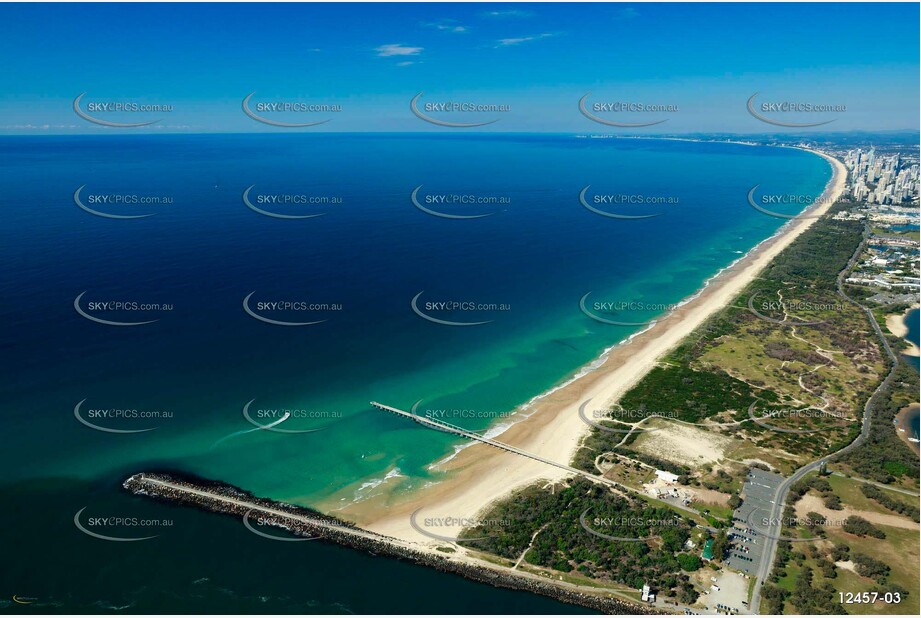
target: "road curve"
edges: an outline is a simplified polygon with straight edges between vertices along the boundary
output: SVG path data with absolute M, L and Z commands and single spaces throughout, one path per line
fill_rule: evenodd
M 894 354 L 885 336 L 870 309 L 848 296 L 843 289 L 843 281 L 846 275 L 853 267 L 864 248 L 868 239 L 868 231 L 865 229 L 863 238 L 845 268 L 838 274 L 836 285 L 838 294 L 846 301 L 857 306 L 866 314 L 884 349 L 892 362 L 891 369 L 884 379 L 868 398 L 864 408 L 860 434 L 849 444 L 837 451 L 805 465 L 797 470 L 779 485 L 774 496 L 774 504 L 770 516 L 774 522 L 781 517 L 790 487 L 806 475 L 819 469 L 830 460 L 848 453 L 858 447 L 868 438 L 872 419 L 872 402 L 877 393 L 889 383 L 900 362 L 898 356 Z M 759 613 L 761 600 L 761 590 L 764 582 L 770 573 L 776 553 L 778 538 L 765 538 L 765 551 L 763 552 L 751 598 L 750 608 L 755 613 Z

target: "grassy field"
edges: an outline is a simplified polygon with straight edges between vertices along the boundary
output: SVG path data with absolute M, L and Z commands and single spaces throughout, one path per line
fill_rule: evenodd
M 790 474 L 799 467 L 799 458 L 793 454 L 777 449 L 767 450 L 760 448 L 751 442 L 739 440 L 739 447 L 732 450 L 726 455 L 732 459 L 738 461 L 760 461 L 769 465 L 781 474 L 786 475 Z
M 655 474 L 654 469 L 641 465 L 623 457 L 615 457 L 610 463 L 610 467 L 606 468 L 603 476 L 626 486 L 641 490 L 643 484 L 648 482 L 654 478 Z
M 795 564 L 790 564 L 785 569 L 786 575 L 779 580 L 778 579 L 777 585 L 781 588 L 789 592 L 793 591 L 796 580 L 797 580 L 802 569 Z M 809 566 L 815 566 L 813 564 Z
M 709 511 L 709 514 L 720 519 L 729 520 L 732 514 L 733 509 L 727 506 L 719 505 L 705 502 L 693 501 L 690 506 L 703 512 Z
M 799 410 L 811 407 L 810 416 L 803 414 L 779 415 L 766 423 L 784 429 L 809 430 L 813 433 L 795 434 L 765 430 L 751 422 L 743 424 L 744 433 L 760 447 L 794 453 L 801 462 L 818 456 L 832 445 L 845 439 L 849 432 L 856 430 L 863 402 L 887 370 L 878 351 L 870 345 L 864 349 L 843 349 L 834 332 L 823 327 L 788 327 L 757 319 L 746 318 L 708 347 L 694 364 L 701 369 L 721 370 L 753 387 L 754 396 L 760 400 L 755 407 L 758 416 L 778 410 Z M 866 333 L 869 340 L 868 324 L 864 315 L 850 305 L 845 306 L 840 300 L 835 310 L 814 315 L 843 331 Z M 829 414 L 821 417 L 819 410 Z
M 862 537 L 846 532 L 839 526 L 824 526 L 825 539 L 808 543 L 794 543 L 791 556 L 783 568 L 784 574 L 775 584 L 789 594 L 783 613 L 797 613 L 795 592 L 805 569 L 811 569 L 813 576 L 811 588 L 815 590 L 828 586 L 834 589 L 834 599 L 838 602 L 840 592 L 885 592 L 900 588 L 911 592 L 897 605 L 880 602 L 873 604 L 846 604 L 845 611 L 855 614 L 917 614 L 919 610 L 919 531 L 880 524 L 873 524 L 884 533 L 886 538 Z M 883 583 L 860 575 L 843 564 L 834 567 L 834 577 L 825 577 L 821 563 L 824 559 L 834 561 L 835 551 L 847 546 L 849 560 L 853 561 L 855 555 L 862 554 L 889 566 L 890 570 Z M 861 483 L 853 479 L 833 476 L 824 477 L 846 509 L 891 516 L 892 512 L 864 496 L 860 489 Z M 912 497 L 890 492 L 902 499 L 909 499 Z M 810 490 L 809 495 L 819 495 L 815 490 Z M 799 532 L 806 534 L 805 528 L 798 528 Z M 906 524 L 912 520 L 905 518 Z
M 892 569 L 888 579 L 889 583 L 898 585 L 912 592 L 907 598 L 903 598 L 899 605 L 887 605 L 883 603 L 877 603 L 873 605 L 847 605 L 848 611 L 852 613 L 873 614 L 899 614 L 918 615 L 921 608 L 919 601 L 919 536 L 917 531 L 906 530 L 885 526 L 877 526 L 886 533 L 886 539 L 862 538 L 840 531 L 830 530 L 829 537 L 833 542 L 847 544 L 853 553 L 863 553 L 888 564 Z M 837 590 L 847 592 L 858 592 L 887 589 L 887 585 L 879 585 L 872 580 L 839 568 L 837 579 L 830 580 Z
M 855 480 L 837 476 L 828 476 L 827 479 L 834 491 L 844 503 L 856 509 L 884 514 L 890 514 L 893 512 L 866 496 L 861 491 L 862 482 Z M 883 489 L 893 498 L 902 502 L 918 504 L 919 498 Z

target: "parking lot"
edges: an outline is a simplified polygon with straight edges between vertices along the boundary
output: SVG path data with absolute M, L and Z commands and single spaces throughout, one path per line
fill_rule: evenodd
M 729 531 L 730 539 L 730 551 L 724 564 L 750 575 L 757 573 L 764 547 L 765 538 L 762 533 L 770 528 L 762 520 L 769 517 L 774 505 L 773 499 L 776 489 L 784 478 L 774 473 L 752 468 L 743 487 L 742 495 L 743 501 L 733 514 L 733 528 Z M 779 534 L 779 529 L 774 529 L 772 533 Z
M 723 570 L 720 574 L 711 578 L 711 588 L 702 598 L 708 613 L 729 614 L 745 614 L 749 613 L 746 603 L 748 595 L 749 578 L 741 574 Z

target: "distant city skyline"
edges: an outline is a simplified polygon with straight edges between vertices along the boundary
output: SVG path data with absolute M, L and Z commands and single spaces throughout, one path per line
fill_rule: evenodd
M 914 130 L 919 129 L 919 5 L 890 3 L 796 4 L 416 4 L 60 4 L 0 5 L 0 54 L 5 68 L 0 77 L 0 134 L 337 131 L 550 132 L 659 134 L 723 132 L 736 134 Z M 74 112 L 74 99 L 85 93 L 77 108 L 104 123 L 156 123 L 132 128 L 108 128 Z M 446 112 L 438 105 L 449 101 L 486 106 L 484 111 Z M 104 104 L 153 105 L 155 111 L 109 112 Z M 782 104 L 823 106 L 822 111 L 789 112 Z M 416 109 L 436 122 L 427 122 L 410 111 L 410 101 L 419 94 Z M 242 101 L 253 92 L 248 109 L 271 125 L 244 113 Z M 288 105 L 297 111 L 279 112 L 273 104 Z M 314 124 L 300 129 L 277 124 Z M 656 111 L 636 111 L 639 105 L 652 106 Z

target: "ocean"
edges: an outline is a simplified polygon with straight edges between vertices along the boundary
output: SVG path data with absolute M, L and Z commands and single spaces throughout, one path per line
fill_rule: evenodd
M 29 597 L 48 611 L 95 611 L 123 607 L 146 612 L 423 612 L 556 613 L 582 610 L 522 593 L 498 590 L 401 562 L 318 543 L 271 542 L 252 534 L 231 518 L 152 503 L 123 493 L 119 484 L 132 472 L 169 468 L 231 483 L 259 495 L 330 511 L 381 492 L 407 492 L 440 479 L 431 465 L 455 453 L 457 440 L 371 408 L 372 400 L 440 418 L 466 428 L 500 431 L 531 398 L 552 388 L 686 297 L 781 226 L 784 220 L 760 214 L 745 199 L 755 184 L 765 194 L 819 195 L 831 176 L 829 163 L 801 150 L 731 144 L 553 135 L 282 134 L 34 137 L 0 137 L 2 290 L 3 402 L 7 431 L 0 457 L 3 467 L 4 543 L 19 564 L 3 566 L 11 594 Z M 136 527 L 157 538 L 141 542 L 106 542 L 80 534 L 72 520 L 83 506 L 83 516 L 124 520 L 170 520 L 172 525 Z M 591 313 L 626 324 L 614 325 L 587 317 L 579 300 Z M 803 205 L 770 206 L 793 214 Z M 99 321 L 148 323 L 116 327 Z

